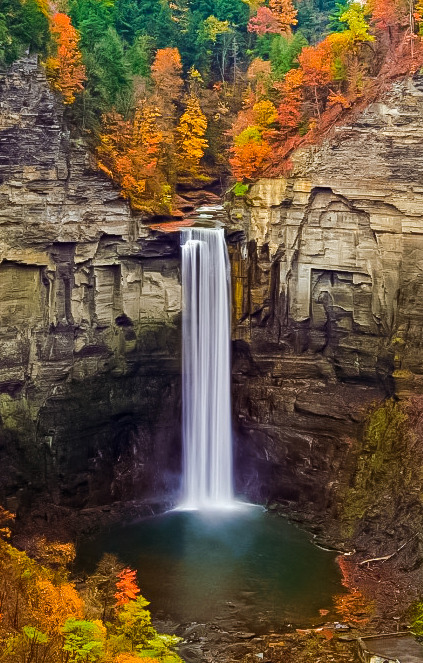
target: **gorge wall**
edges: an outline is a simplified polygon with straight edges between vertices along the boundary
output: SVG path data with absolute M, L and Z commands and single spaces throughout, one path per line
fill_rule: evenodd
M 252 498 L 272 500 L 295 512 L 308 513 L 314 525 L 328 512 L 340 520 L 359 468 L 369 466 L 379 450 L 363 443 L 364 422 L 370 407 L 388 397 L 402 398 L 422 392 L 423 361 L 422 336 L 423 252 L 423 77 L 417 76 L 412 80 L 395 83 L 391 90 L 352 121 L 350 126 L 338 126 L 320 146 L 303 148 L 294 154 L 292 177 L 255 182 L 244 197 L 230 197 L 232 229 L 229 234 L 234 276 L 234 401 L 240 482 L 249 485 Z M 365 488 L 374 495 L 373 522 L 379 518 L 380 539 L 388 532 L 399 538 L 423 526 L 423 508 L 419 496 L 423 481 L 411 487 L 404 480 L 401 495 L 393 495 L 374 470 Z M 416 442 L 413 462 L 420 462 L 422 442 Z M 382 465 L 391 463 L 389 451 L 382 455 Z M 389 524 L 379 511 L 389 512 Z M 370 527 L 365 517 L 359 528 Z
M 71 138 L 63 116 L 64 108 L 51 93 L 34 57 L 17 62 L 0 80 L 0 457 L 1 466 L 0 493 L 2 504 L 15 512 L 31 506 L 34 514 L 38 495 L 62 512 L 68 507 L 86 508 L 118 501 L 145 498 L 161 501 L 178 487 L 180 458 L 179 419 L 180 345 L 179 320 L 180 316 L 179 249 L 176 238 L 149 230 L 133 215 L 115 187 L 96 168 L 83 140 Z
M 255 182 L 244 197 L 229 200 L 230 221 L 228 235 L 233 281 L 233 396 L 238 488 L 254 500 L 275 504 L 318 528 L 332 522 L 334 541 L 347 535 L 365 511 L 359 530 L 382 542 L 390 535 L 400 541 L 423 526 L 422 478 L 417 479 L 404 460 L 397 473 L 395 448 L 386 449 L 386 434 L 374 443 L 363 435 L 369 408 L 390 396 L 401 399 L 423 392 L 422 312 L 423 270 L 423 78 L 399 83 L 347 125 L 339 127 L 320 145 L 296 151 L 292 177 Z M 18 62 L 0 78 L 0 340 L 0 500 L 8 509 L 45 518 L 45 514 L 91 513 L 94 508 L 133 500 L 163 503 L 174 499 L 180 481 L 180 313 L 181 309 L 179 233 L 154 232 L 133 215 L 115 187 L 96 168 L 83 140 L 71 137 L 63 113 L 34 58 Z M 376 498 L 363 509 L 345 515 L 345 505 L 360 501 L 351 495 L 359 472 L 365 477 L 365 491 Z M 394 491 L 380 479 L 380 468 L 372 469 L 375 455 L 383 468 L 392 466 L 400 480 Z M 411 453 L 416 468 L 423 459 L 420 440 Z

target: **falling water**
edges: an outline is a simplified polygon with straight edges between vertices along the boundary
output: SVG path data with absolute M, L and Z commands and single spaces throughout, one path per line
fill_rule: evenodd
M 232 506 L 233 501 L 230 375 L 230 309 L 229 286 L 230 269 L 223 229 L 196 228 L 182 231 L 182 284 L 184 304 L 183 315 L 183 420 L 184 484 L 183 507 L 195 509 Z

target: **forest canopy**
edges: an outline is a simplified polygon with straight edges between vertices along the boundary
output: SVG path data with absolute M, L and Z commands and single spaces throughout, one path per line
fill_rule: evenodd
M 26 52 L 38 52 L 52 89 L 59 95 L 67 108 L 66 117 L 73 131 L 86 137 L 96 155 L 99 168 L 116 183 L 136 211 L 171 214 L 175 190 L 180 185 L 205 184 L 230 170 L 237 181 L 247 183 L 263 175 L 270 176 L 290 173 L 290 153 L 303 142 L 314 142 L 361 101 L 371 99 L 377 86 L 389 76 L 403 75 L 422 66 L 423 0 L 369 0 L 365 3 L 329 0 L 114 0 L 62 0 L 57 5 L 47 0 L 3 0 L 0 10 L 0 65 L 7 66 Z

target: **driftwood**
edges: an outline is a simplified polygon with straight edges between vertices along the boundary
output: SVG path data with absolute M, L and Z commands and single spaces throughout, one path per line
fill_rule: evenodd
M 376 562 L 380 562 L 378 561 L 384 562 L 392 558 L 396 555 L 403 549 L 412 541 L 417 537 L 417 533 L 413 537 L 400 546 L 397 550 L 390 554 L 385 556 L 377 557 L 364 560 L 360 562 L 359 562 L 358 566 L 362 566 L 369 563 Z

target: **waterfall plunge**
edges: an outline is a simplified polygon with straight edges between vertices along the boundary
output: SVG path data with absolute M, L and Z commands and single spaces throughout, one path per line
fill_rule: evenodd
M 182 507 L 194 509 L 231 507 L 234 503 L 233 495 L 230 374 L 230 306 L 229 287 L 230 269 L 223 229 L 196 228 L 182 231 L 183 346 L 183 469 L 184 491 Z

